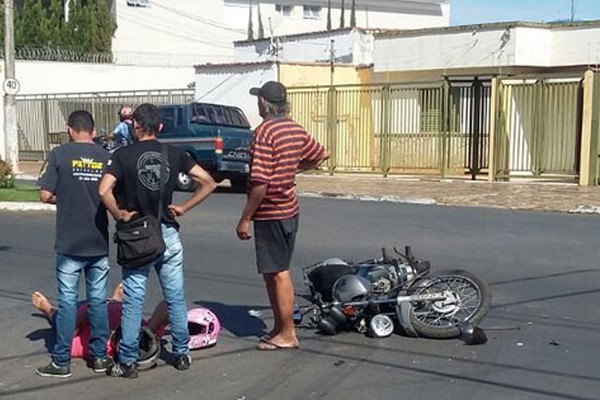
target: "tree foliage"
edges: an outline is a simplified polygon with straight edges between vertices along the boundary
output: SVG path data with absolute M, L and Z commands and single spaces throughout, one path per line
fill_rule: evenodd
M 332 29 L 331 12 L 331 0 L 328 0 L 327 11 L 327 29 L 328 31 Z
M 253 19 L 252 10 L 252 4 L 251 0 L 249 0 L 249 18 L 247 32 L 247 40 L 251 41 L 254 40 L 253 22 L 252 17 Z
M 21 2 L 16 2 L 14 27 L 15 39 L 15 46 L 18 54 L 20 49 L 47 49 L 67 52 L 90 53 L 110 53 L 112 45 L 112 38 L 116 28 L 116 23 L 108 8 L 107 0 L 71 0 L 69 6 L 69 15 L 65 17 L 64 0 L 25 0 Z M 4 7 L 0 7 L 1 17 L 1 24 L 0 35 L 3 42 L 4 36 Z
M 257 3 L 258 9 L 258 39 L 264 39 L 265 36 L 263 22 L 262 23 L 262 18 L 260 6 L 260 2 Z

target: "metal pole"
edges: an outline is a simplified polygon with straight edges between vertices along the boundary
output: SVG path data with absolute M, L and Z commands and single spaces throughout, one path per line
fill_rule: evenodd
M 335 63 L 335 40 L 331 38 L 330 45 L 330 84 L 332 87 L 334 83 Z
M 7 90 L 7 83 L 9 88 L 14 84 L 9 82 L 15 82 L 15 58 L 14 35 L 14 0 L 4 0 L 5 10 L 5 38 L 4 42 L 5 48 L 5 75 L 4 88 L 5 92 L 4 99 L 4 126 L 5 142 L 6 162 L 10 164 L 14 172 L 18 172 L 18 164 L 19 156 L 17 126 L 16 115 L 16 103 L 15 94 L 11 90 Z

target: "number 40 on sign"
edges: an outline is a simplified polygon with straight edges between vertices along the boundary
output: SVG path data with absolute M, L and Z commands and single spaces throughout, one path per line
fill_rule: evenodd
M 5 93 L 11 95 L 13 95 L 18 93 L 20 89 L 20 83 L 15 79 L 9 78 L 11 79 L 8 79 L 4 80 L 3 87 Z

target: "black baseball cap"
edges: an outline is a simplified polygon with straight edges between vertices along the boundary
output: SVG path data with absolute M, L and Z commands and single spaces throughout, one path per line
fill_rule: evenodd
M 250 89 L 250 94 L 256 96 L 260 96 L 265 100 L 270 103 L 278 104 L 282 104 L 287 102 L 287 94 L 285 86 L 278 82 L 272 81 L 267 81 L 263 86 L 259 88 L 255 87 Z

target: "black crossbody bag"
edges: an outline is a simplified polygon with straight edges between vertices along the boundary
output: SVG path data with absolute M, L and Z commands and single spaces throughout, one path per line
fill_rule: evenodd
M 164 252 L 166 248 L 163 237 L 161 227 L 161 223 L 163 203 L 163 191 L 166 184 L 166 164 L 168 161 L 167 149 L 164 144 L 162 148 L 163 162 L 161 162 L 161 173 L 159 185 L 159 193 L 158 218 L 152 215 L 143 216 L 135 218 L 127 222 L 123 221 L 117 221 L 114 241 L 117 246 L 117 263 L 124 268 L 131 269 L 135 269 L 152 262 L 159 258 Z

